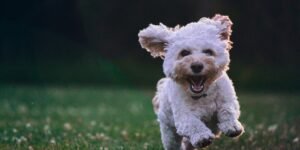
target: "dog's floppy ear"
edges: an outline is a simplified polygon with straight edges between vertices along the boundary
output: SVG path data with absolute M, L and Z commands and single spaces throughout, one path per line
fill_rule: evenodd
M 227 48 L 229 51 L 232 47 L 232 41 L 231 43 L 230 38 L 232 31 L 232 29 L 231 28 L 233 24 L 229 17 L 227 16 L 222 15 L 218 14 L 216 14 L 212 19 L 212 20 L 217 21 L 219 21 L 221 24 L 220 32 L 220 36 L 221 40 L 225 40 L 227 43 Z
M 140 44 L 141 44 L 142 48 L 144 48 L 154 57 L 159 57 L 163 58 L 165 54 L 165 47 L 168 43 L 167 37 L 168 39 L 168 37 L 172 32 L 169 28 L 162 24 L 158 25 L 156 25 L 150 24 L 148 27 L 140 31 L 138 35 Z

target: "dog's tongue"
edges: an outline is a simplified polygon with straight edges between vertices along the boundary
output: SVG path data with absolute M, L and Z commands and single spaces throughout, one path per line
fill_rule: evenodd
M 191 85 L 193 90 L 197 92 L 201 92 L 203 88 L 203 86 L 201 85 Z

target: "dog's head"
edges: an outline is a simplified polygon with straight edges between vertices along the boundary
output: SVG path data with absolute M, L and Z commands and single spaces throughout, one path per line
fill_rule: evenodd
M 229 54 L 232 42 L 230 41 L 231 29 L 232 23 L 228 16 L 216 15 L 212 18 L 202 18 L 197 22 L 191 23 L 181 27 L 169 28 L 162 24 L 158 25 L 151 25 L 145 29 L 141 30 L 138 35 L 141 46 L 147 50 L 154 57 L 160 57 L 164 59 L 163 67 L 165 75 L 171 78 L 181 85 L 182 85 L 185 90 L 193 95 L 199 95 L 210 85 L 227 70 L 230 61 Z

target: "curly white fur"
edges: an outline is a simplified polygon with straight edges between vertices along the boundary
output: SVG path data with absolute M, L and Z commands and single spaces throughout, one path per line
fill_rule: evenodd
M 165 149 L 169 150 L 178 149 L 189 149 L 207 146 L 218 133 L 220 131 L 231 137 L 240 135 L 244 129 L 238 119 L 240 115 L 240 109 L 236 94 L 233 85 L 226 72 L 230 61 L 229 56 L 229 50 L 231 46 L 230 36 L 232 23 L 227 16 L 217 15 L 213 19 L 202 18 L 197 22 L 192 23 L 180 28 L 169 28 L 162 24 L 158 25 L 151 25 L 139 33 L 139 40 L 143 48 L 145 48 L 155 57 L 165 57 L 163 65 L 163 69 L 166 76 L 158 82 L 156 95 L 153 99 L 154 106 L 160 125 L 162 140 Z M 191 91 L 188 80 L 190 76 L 196 76 L 200 78 L 205 78 L 205 83 L 203 83 L 204 90 L 199 93 Z M 200 73 L 196 73 L 191 69 L 191 65 L 196 63 L 204 65 Z M 182 50 L 189 50 L 191 54 L 187 56 L 181 56 Z M 203 51 L 208 49 L 212 51 L 212 55 L 208 55 Z

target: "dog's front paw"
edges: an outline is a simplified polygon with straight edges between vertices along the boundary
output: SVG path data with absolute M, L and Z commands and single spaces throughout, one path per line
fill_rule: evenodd
M 198 148 L 202 148 L 207 146 L 210 145 L 215 137 L 213 133 L 211 131 L 207 131 L 205 132 L 196 134 L 190 137 L 190 141 L 193 146 L 193 147 Z
M 236 137 L 240 135 L 244 132 L 244 129 L 240 122 L 237 120 L 230 120 L 232 121 L 227 121 L 219 123 L 218 126 L 219 128 L 226 136 L 231 137 Z

